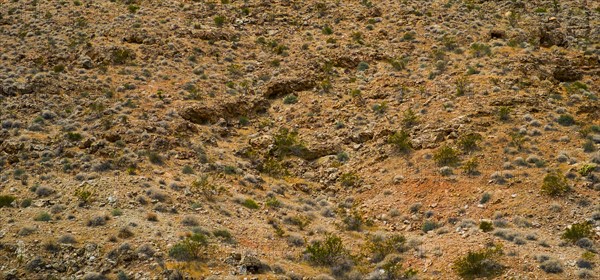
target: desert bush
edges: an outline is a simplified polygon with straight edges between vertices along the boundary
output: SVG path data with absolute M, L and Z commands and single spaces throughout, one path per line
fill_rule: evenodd
M 283 176 L 289 175 L 288 171 L 287 170 L 280 162 L 277 158 L 272 157 L 268 158 L 267 157 L 259 167 L 259 171 L 260 171 L 271 176 L 275 178 L 279 178 Z
M 306 216 L 300 215 L 296 215 L 298 216 L 288 216 L 284 217 L 283 221 L 284 223 L 293 225 L 297 226 L 300 230 L 303 230 L 312 222 L 310 218 Z
M 409 152 L 412 148 L 412 144 L 410 139 L 410 135 L 404 131 L 398 131 L 393 134 L 389 136 L 387 142 L 395 147 L 395 149 L 402 153 L 404 153 Z
M 480 200 L 480 203 L 483 204 L 487 203 L 491 198 L 491 194 L 487 192 L 485 192 L 482 196 Z
M 51 220 L 52 218 L 50 214 L 46 212 L 40 212 L 39 214 L 34 217 L 34 221 L 42 221 L 47 222 Z
M 157 165 L 162 165 L 164 164 L 164 160 L 162 156 L 159 154 L 155 152 L 148 152 L 148 158 L 151 163 Z
M 298 99 L 299 98 L 295 95 L 288 95 L 283 99 L 283 103 L 286 104 L 293 104 L 297 103 Z
M 345 226 L 346 230 L 353 231 L 359 231 L 363 228 L 362 227 L 365 222 L 362 216 L 359 212 L 354 210 L 349 214 L 345 216 L 342 220 Z
M 107 220 L 105 216 L 97 216 L 90 218 L 87 222 L 87 226 L 91 227 L 95 227 L 105 225 Z
M 596 169 L 597 165 L 588 163 L 583 165 L 579 168 L 578 173 L 582 176 L 587 176 Z
M 10 207 L 13 201 L 15 201 L 15 197 L 10 195 L 1 195 L 0 198 L 0 208 L 5 207 Z
M 216 237 L 221 238 L 226 241 L 229 242 L 233 242 L 233 237 L 229 230 L 225 229 L 215 229 L 217 230 L 213 230 L 212 234 Z
M 274 197 L 269 197 L 265 202 L 265 206 L 269 207 L 270 208 L 278 208 L 282 206 L 282 203 L 278 199 Z
M 226 20 L 226 18 L 224 16 L 220 15 L 216 16 L 215 16 L 213 20 L 214 20 L 215 25 L 218 27 L 222 27 L 224 24 Z
M 50 195 L 54 193 L 54 190 L 48 187 L 40 186 L 42 187 L 38 187 L 35 191 L 35 194 L 39 197 L 45 197 Z
M 471 45 L 471 51 L 474 57 L 477 57 L 490 56 L 492 52 L 490 46 L 482 43 L 474 43 L 472 44 Z
M 310 262 L 317 265 L 333 265 L 337 262 L 346 254 L 346 250 L 340 237 L 333 234 L 326 234 L 324 240 L 315 241 L 307 245 L 305 252 L 307 255 Z
M 83 204 L 87 204 L 93 201 L 94 200 L 95 192 L 90 186 L 89 184 L 84 184 L 76 189 L 74 195 L 78 198 L 82 205 Z
M 207 237 L 202 234 L 196 233 L 191 236 L 172 246 L 169 251 L 169 256 L 174 259 L 178 261 L 188 261 L 195 260 L 199 258 L 201 253 L 199 250 L 208 246 L 208 241 Z
M 257 209 L 261 207 L 253 200 L 254 199 L 249 198 L 247 198 L 240 204 L 247 208 L 252 209 Z
M 208 175 L 203 175 L 193 182 L 192 183 L 191 187 L 192 191 L 197 192 L 198 192 L 202 195 L 209 201 L 214 201 L 215 196 L 219 194 L 220 194 L 221 190 L 214 184 L 210 181 Z
M 573 116 L 566 114 L 561 114 L 557 120 L 558 123 L 563 126 L 570 126 L 574 124 L 575 124 L 575 120 L 573 117 Z
M 507 121 L 510 119 L 510 115 L 511 111 L 512 111 L 510 107 L 507 107 L 503 106 L 498 109 L 498 115 L 500 120 L 503 121 Z
M 499 275 L 504 271 L 505 267 L 497 262 L 498 257 L 502 255 L 501 247 L 497 246 L 493 248 L 487 248 L 476 252 L 470 251 L 463 257 L 458 260 L 453 264 L 453 268 L 460 277 L 464 279 L 489 278 L 493 278 Z
M 476 133 L 468 133 L 470 134 L 462 135 L 458 140 L 458 144 L 461 149 L 466 153 L 471 152 L 477 149 L 478 149 L 478 142 L 482 140 L 482 136 L 480 134 Z
M 566 178 L 561 173 L 557 172 L 553 172 L 548 174 L 544 177 L 542 186 L 541 193 L 546 194 L 552 196 L 560 196 L 564 194 L 569 191 L 569 187 Z
M 486 221 L 481 221 L 479 227 L 483 232 L 489 232 L 493 230 L 494 228 L 492 222 Z
M 474 175 L 478 174 L 477 168 L 479 167 L 479 163 L 476 157 L 473 157 L 465 162 L 462 167 L 464 173 L 470 175 Z
M 381 261 L 390 254 L 397 253 L 401 253 L 407 250 L 406 243 L 406 239 L 404 236 L 396 234 L 391 234 L 389 235 L 374 235 L 367 241 L 365 245 L 365 249 L 370 253 L 372 262 L 376 263 Z
M 555 274 L 563 272 L 563 268 L 561 264 L 558 260 L 552 259 L 544 261 L 540 264 L 540 268 L 547 273 L 551 273 Z
M 409 128 L 418 124 L 419 120 L 418 116 L 416 114 L 413 110 L 409 108 L 408 110 L 403 113 L 403 117 L 402 122 L 404 126 L 405 127 Z
M 451 166 L 456 164 L 459 162 L 458 153 L 456 150 L 451 147 L 447 146 L 442 146 L 444 147 L 441 147 L 434 153 L 433 158 L 436 163 L 440 166 Z
M 455 80 L 456 94 L 458 96 L 462 96 L 466 94 L 468 90 L 469 85 L 469 81 L 467 77 L 468 76 L 461 76 Z
M 187 165 L 185 165 L 182 169 L 182 173 L 185 174 L 194 174 L 194 170 L 191 166 Z
M 298 138 L 298 133 L 285 128 L 281 128 L 278 133 L 274 135 L 274 142 L 273 149 L 269 152 L 273 155 L 277 157 L 283 157 L 291 155 L 299 156 L 307 152 L 306 147 L 302 144 Z
M 376 275 L 371 274 L 368 276 L 374 276 L 367 279 L 395 280 L 403 280 L 416 279 L 417 271 L 412 269 L 405 270 L 402 265 L 402 259 L 400 255 L 395 254 L 391 254 L 386 257 L 378 267 L 380 269 Z M 356 279 L 362 279 L 361 277 Z
M 423 232 L 428 232 L 432 230 L 434 230 L 440 227 L 440 226 L 441 225 L 436 222 L 431 220 L 427 220 L 423 223 L 422 228 Z
M 350 172 L 346 173 L 343 173 L 338 179 L 341 185 L 345 187 L 354 187 L 358 186 L 361 180 L 359 176 L 354 172 Z
M 593 235 L 593 227 L 592 223 L 588 222 L 580 222 L 582 223 L 577 223 L 573 224 L 565 230 L 561 237 L 563 239 L 571 242 L 574 243 L 583 238 L 591 238 Z
M 64 244 L 73 244 L 77 243 L 77 241 L 74 236 L 73 236 L 69 234 L 64 234 L 66 235 L 61 236 L 58 240 L 59 243 Z

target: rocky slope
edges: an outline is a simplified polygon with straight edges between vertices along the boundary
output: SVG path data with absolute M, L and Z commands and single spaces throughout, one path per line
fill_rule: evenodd
M 507 279 L 592 279 L 599 277 L 600 201 L 600 2 L 584 0 L 524 1 L 449 0 L 401 1 L 245 1 L 33 0 L 0 2 L 0 275 L 6 279 L 469 279 L 480 277 Z

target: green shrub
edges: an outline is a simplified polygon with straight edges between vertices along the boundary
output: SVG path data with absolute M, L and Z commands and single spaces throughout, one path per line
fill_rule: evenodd
M 164 161 L 161 155 L 155 152 L 149 152 L 148 155 L 148 157 L 151 163 L 157 165 L 163 165 L 164 163 Z
M 457 164 L 459 162 L 458 153 L 456 150 L 451 147 L 447 146 L 443 146 L 436 151 L 433 156 L 434 161 L 440 166 L 449 166 Z
M 418 124 L 419 120 L 418 116 L 416 114 L 413 110 L 409 108 L 408 110 L 404 112 L 402 122 L 404 126 L 405 127 L 409 128 L 417 124 Z
M 42 221 L 46 222 L 51 220 L 52 219 L 50 214 L 46 212 L 41 212 L 36 216 L 34 217 L 34 221 Z
M 241 204 L 246 207 L 250 209 L 258 209 L 260 207 L 253 199 L 247 198 L 249 199 L 245 199 Z
M 428 232 L 432 230 L 434 230 L 440 227 L 440 226 L 437 222 L 429 220 L 427 220 L 423 223 L 422 228 L 423 232 Z
M 470 175 L 476 175 L 480 172 L 477 171 L 478 166 L 479 168 L 479 163 L 476 157 L 473 157 L 465 162 L 462 167 L 464 173 Z
M 563 239 L 574 243 L 583 238 L 591 238 L 593 235 L 593 226 L 591 222 L 583 222 L 581 223 L 575 223 L 565 230 L 561 237 Z
M 342 221 L 345 225 L 345 229 L 351 231 L 359 231 L 363 228 L 362 227 L 365 222 L 361 214 L 357 211 L 352 211 L 350 214 L 345 216 Z
M 378 104 L 374 104 L 372 107 L 372 110 L 376 113 L 382 115 L 380 114 L 384 114 L 387 111 L 388 107 L 387 102 L 384 101 L 384 102 Z
M 132 4 L 128 6 L 128 11 L 131 13 L 135 13 L 141 8 L 137 5 Z
M 332 28 L 326 25 L 327 26 L 323 27 L 322 32 L 324 35 L 329 35 L 333 34 L 333 32 Z
M 216 195 L 220 194 L 221 190 L 215 185 L 210 181 L 208 175 L 203 175 L 193 182 L 191 186 L 192 192 L 198 192 L 202 195 L 209 201 L 213 201 L 215 196 Z
M 405 280 L 414 279 L 417 274 L 417 271 L 413 269 L 404 270 L 402 264 L 402 260 L 401 256 L 397 255 L 389 255 L 389 257 L 384 260 L 380 267 L 384 272 L 384 278 L 377 278 L 380 279 L 384 279 Z
M 74 142 L 82 140 L 83 138 L 81 134 L 72 132 L 68 132 L 65 136 L 69 141 L 73 141 Z
M 341 175 L 338 179 L 342 186 L 347 187 L 353 187 L 357 186 L 360 182 L 361 181 L 359 176 L 354 172 L 349 172 Z
M 220 15 L 214 17 L 214 22 L 217 27 L 222 27 L 224 24 L 226 20 L 227 19 L 224 16 Z
M 507 121 L 510 119 L 510 115 L 511 111 L 512 111 L 510 107 L 503 106 L 498 109 L 498 115 L 500 120 L 503 121 Z
M 493 230 L 494 229 L 493 224 L 492 222 L 486 221 L 481 221 L 479 227 L 483 232 L 489 232 Z
M 325 239 L 321 241 L 316 241 L 311 244 L 307 245 L 305 252 L 308 256 L 309 260 L 314 264 L 319 265 L 331 265 L 335 264 L 339 260 L 346 254 L 346 250 L 340 237 L 333 234 L 326 234 Z
M 473 251 L 469 251 L 466 256 L 462 257 L 453 264 L 453 268 L 460 277 L 464 279 L 489 278 L 493 278 L 500 275 L 504 271 L 505 267 L 497 262 L 497 258 L 502 255 L 502 249 L 498 246 L 494 248 L 489 248 L 474 252 Z
M 273 155 L 277 157 L 284 157 L 290 155 L 301 156 L 308 152 L 307 148 L 302 144 L 298 138 L 298 133 L 295 131 L 291 131 L 285 128 L 281 128 L 275 136 L 274 134 L 274 144 L 273 149 L 269 152 Z
M 482 136 L 480 134 L 476 133 L 468 133 L 470 134 L 462 135 L 458 140 L 458 144 L 461 149 L 465 152 L 471 152 L 477 149 L 478 149 L 478 142 L 482 140 Z
M 290 94 L 292 95 L 288 95 L 283 99 L 283 103 L 286 104 L 293 104 L 297 103 L 298 99 L 299 98 L 295 95 Z
M 170 248 L 169 252 L 169 256 L 174 259 L 178 261 L 189 261 L 197 259 L 200 257 L 200 249 L 207 247 L 208 243 L 206 236 L 200 233 L 194 233 L 193 235 L 174 245 Z
M 585 164 L 579 168 L 578 173 L 582 176 L 587 176 L 596 169 L 597 166 L 595 164 L 591 163 L 586 163 L 588 164 Z
M 278 208 L 282 206 L 281 200 L 280 202 L 276 197 L 271 197 L 265 201 L 265 206 L 269 207 L 270 208 Z
M 310 218 L 306 216 L 300 215 L 296 215 L 298 216 L 289 216 L 285 218 L 284 219 L 284 223 L 293 225 L 297 226 L 300 230 L 303 230 L 312 222 Z
M 194 170 L 191 166 L 187 165 L 185 165 L 182 169 L 182 173 L 185 174 L 194 174 Z
M 278 158 L 269 157 L 268 159 L 267 157 L 259 167 L 259 171 L 260 171 L 271 176 L 275 178 L 280 178 L 278 177 L 286 176 L 289 174 L 287 170 L 277 159 Z
M 478 57 L 489 56 L 491 55 L 491 49 L 489 45 L 481 43 L 473 43 L 470 48 L 471 48 L 471 51 L 474 57 Z
M 404 236 L 397 234 L 391 234 L 386 236 L 375 235 L 368 240 L 365 245 L 366 250 L 370 253 L 372 262 L 377 263 L 383 260 L 387 255 L 395 253 L 401 253 L 407 250 L 406 245 L 406 239 Z
M 544 177 L 542 186 L 541 193 L 546 194 L 552 196 L 560 196 L 565 194 L 569 189 L 568 183 L 565 177 L 561 173 L 557 172 L 553 172 L 548 174 Z
M 120 216 L 124 213 L 123 212 L 121 209 L 117 208 L 116 208 L 112 210 L 111 213 L 114 216 Z
M 482 196 L 480 200 L 480 203 L 483 204 L 488 203 L 491 198 L 491 194 L 487 192 L 485 192 Z
M 133 52 L 127 49 L 116 49 L 112 51 L 111 56 L 112 62 L 115 64 L 124 64 L 129 60 L 133 59 L 135 55 L 134 54 Z
M 583 148 L 584 152 L 589 153 L 594 152 L 596 149 L 594 142 L 592 140 L 588 140 L 584 143 Z
M 387 142 L 395 147 L 399 152 L 404 153 L 409 152 L 412 148 L 412 144 L 410 139 L 410 135 L 407 132 L 403 131 L 398 131 L 393 134 L 389 136 Z
M 76 189 L 74 193 L 74 194 L 79 200 L 82 204 L 87 204 L 93 201 L 94 199 L 95 191 L 88 184 L 84 184 Z
M 458 78 L 457 78 L 455 82 L 456 91 L 456 95 L 458 96 L 462 96 L 467 93 L 469 82 L 468 78 L 466 76 L 462 76 Z
M 0 197 L 0 208 L 7 207 L 11 207 L 12 202 L 15 201 L 15 197 L 10 195 L 3 195 L 1 196 Z
M 359 63 L 357 67 L 358 69 L 358 71 L 364 71 L 368 69 L 369 69 L 369 64 L 363 61 Z
M 221 238 L 228 242 L 232 242 L 233 241 L 233 237 L 230 232 L 226 229 L 217 229 L 212 232 L 215 237 Z
M 557 120 L 558 123 L 563 126 L 570 126 L 574 124 L 575 124 L 575 120 L 573 117 L 573 116 L 566 114 L 561 114 Z

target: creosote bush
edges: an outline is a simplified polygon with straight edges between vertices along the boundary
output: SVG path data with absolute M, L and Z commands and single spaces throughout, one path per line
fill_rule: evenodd
M 392 145 L 396 148 L 395 149 L 402 153 L 406 153 L 410 151 L 412 148 L 412 144 L 410 139 L 410 135 L 407 132 L 403 131 L 398 131 L 388 137 L 388 144 Z
M 199 258 L 201 253 L 199 250 L 208 246 L 208 241 L 206 236 L 200 233 L 194 233 L 193 235 L 185 239 L 171 247 L 169 251 L 169 256 L 174 259 L 178 261 L 189 261 L 194 260 Z
M 493 248 L 488 248 L 478 251 L 469 251 L 466 256 L 462 257 L 454 263 L 453 268 L 460 277 L 464 279 L 493 278 L 499 275 L 504 271 L 505 267 L 497 262 L 497 260 L 502 254 L 501 247 L 497 246 Z
M 1 196 L 0 197 L 0 208 L 6 207 L 10 207 L 12 203 L 15 199 L 15 197 L 10 195 L 3 195 Z
M 458 153 L 454 148 L 448 146 L 445 146 L 441 147 L 434 153 L 433 158 L 438 165 L 441 166 L 449 166 L 457 164 L 459 162 Z
M 565 230 L 561 237 L 563 239 L 574 243 L 583 238 L 589 238 L 593 236 L 593 227 L 592 223 L 588 222 L 583 222 L 579 223 L 575 223 Z
M 406 238 L 404 236 L 396 234 L 391 234 L 389 235 L 374 235 L 366 242 L 365 246 L 366 250 L 370 253 L 372 262 L 375 263 L 382 261 L 388 254 L 401 253 L 407 250 L 406 242 Z
M 570 190 L 565 176 L 558 172 L 553 172 L 548 174 L 544 177 L 542 186 L 541 193 L 546 194 L 552 196 L 559 196 L 563 195 Z
M 324 266 L 328 266 L 336 264 L 346 253 L 346 249 L 345 249 L 341 238 L 333 234 L 326 234 L 325 239 L 313 242 L 307 245 L 305 252 L 307 255 L 310 262 L 316 265 Z

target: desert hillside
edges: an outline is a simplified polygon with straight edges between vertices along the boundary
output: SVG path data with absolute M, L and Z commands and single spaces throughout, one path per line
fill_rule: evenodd
M 0 11 L 0 279 L 308 279 L 600 279 L 600 0 L 216 0 L 167 1 L 149 0 L 1 0 Z

